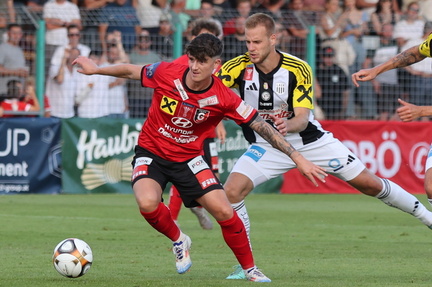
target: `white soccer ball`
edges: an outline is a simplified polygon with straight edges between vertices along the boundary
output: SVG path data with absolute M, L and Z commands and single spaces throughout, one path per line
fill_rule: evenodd
M 55 268 L 60 274 L 66 277 L 73 278 L 79 277 L 84 275 L 90 268 L 92 264 L 93 260 L 93 256 L 92 251 L 88 244 L 84 241 L 76 238 L 69 238 L 62 241 L 55 247 L 52 260 Z

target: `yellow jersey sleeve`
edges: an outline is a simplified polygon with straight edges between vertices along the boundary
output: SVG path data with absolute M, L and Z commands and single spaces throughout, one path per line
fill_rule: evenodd
M 432 57 L 431 52 L 432 36 L 432 32 L 428 37 L 419 47 L 419 51 L 421 55 L 428 57 Z

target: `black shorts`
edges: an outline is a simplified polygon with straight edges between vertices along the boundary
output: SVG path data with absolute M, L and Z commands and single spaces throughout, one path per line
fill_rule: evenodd
M 204 159 L 213 171 L 213 172 L 217 173 L 219 172 L 218 167 L 218 154 L 216 146 L 215 139 L 213 138 L 208 138 L 204 140 L 203 146 L 204 156 L 203 154 Z
M 163 191 L 169 181 L 177 188 L 185 206 L 190 207 L 199 206 L 199 203 L 194 200 L 213 190 L 218 189 L 223 189 L 222 185 L 218 179 L 205 161 L 202 156 L 199 156 L 184 162 L 174 162 L 163 159 L 158 156 L 139 146 L 135 146 L 135 157 L 132 162 L 133 171 L 132 176 L 132 187 L 140 178 L 150 178 L 158 182 Z

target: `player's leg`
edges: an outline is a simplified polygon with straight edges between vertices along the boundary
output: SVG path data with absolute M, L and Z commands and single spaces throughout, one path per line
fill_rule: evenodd
M 348 181 L 348 183 L 363 193 L 367 195 L 376 197 L 389 206 L 397 208 L 410 214 L 419 219 L 422 223 L 431 228 L 432 224 L 432 213 L 414 196 L 395 183 L 387 179 L 383 179 L 378 177 L 365 168 L 360 174 L 353 179 Z
M 216 189 L 205 194 L 197 200 L 216 220 L 221 227 L 222 233 L 225 241 L 233 252 L 242 268 L 246 278 L 251 281 L 260 282 L 271 282 L 271 280 L 262 273 L 255 265 L 252 252 L 244 225 L 236 213 L 232 208 L 226 196 L 225 192 L 221 189 Z
M 178 273 L 182 274 L 188 271 L 192 264 L 189 254 L 189 250 L 191 245 L 191 241 L 189 237 L 180 230 L 176 223 L 172 220 L 170 211 L 165 204 L 161 202 L 162 194 L 162 190 L 159 183 L 149 178 L 142 178 L 134 182 L 133 189 L 139 208 L 141 214 L 152 227 L 173 241 L 173 250 L 176 260 L 176 268 Z
M 427 195 L 429 203 L 432 205 L 432 143 L 431 145 L 428 153 L 428 157 L 426 161 L 425 168 L 425 174 L 424 185 L 425 191 Z
M 179 212 L 180 212 L 182 204 L 182 200 L 179 193 L 177 189 L 174 185 L 172 185 L 169 191 L 169 202 L 168 207 L 171 213 L 171 216 L 175 223 L 177 224 Z

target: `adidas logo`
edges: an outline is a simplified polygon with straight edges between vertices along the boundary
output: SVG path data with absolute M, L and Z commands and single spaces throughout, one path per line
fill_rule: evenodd
M 250 90 L 257 91 L 258 89 L 255 83 L 253 83 L 247 87 L 246 90 Z
M 347 165 L 348 165 L 356 159 L 352 156 L 350 155 L 348 156 Z

